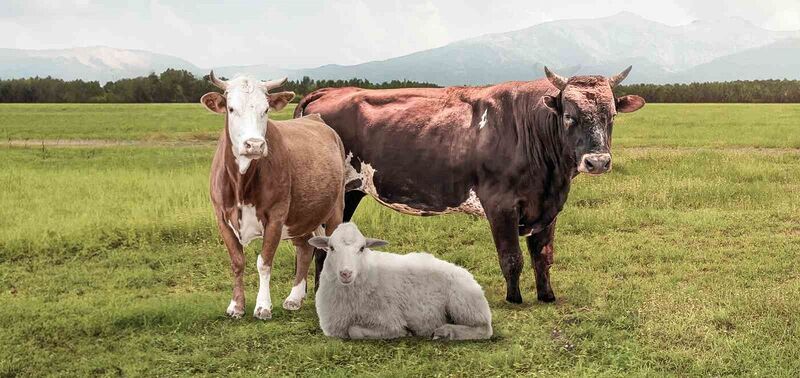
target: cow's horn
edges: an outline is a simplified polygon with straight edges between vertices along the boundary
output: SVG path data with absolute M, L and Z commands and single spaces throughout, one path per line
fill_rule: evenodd
M 553 86 L 554 86 L 560 90 L 564 90 L 567 84 L 567 79 L 561 76 L 554 73 L 548 68 L 545 65 L 544 69 L 546 76 Z
M 279 87 L 285 84 L 288 79 L 289 78 L 285 77 L 284 78 L 273 80 L 267 81 L 263 81 L 262 80 L 261 85 L 265 92 Z
M 227 82 L 216 78 L 212 69 L 209 76 L 212 83 L 214 85 L 219 88 L 223 90 L 227 90 L 228 84 Z
M 618 85 L 623 81 L 624 81 L 632 69 L 632 66 L 629 66 L 629 67 L 619 74 L 612 77 L 608 79 L 610 87 L 614 87 Z

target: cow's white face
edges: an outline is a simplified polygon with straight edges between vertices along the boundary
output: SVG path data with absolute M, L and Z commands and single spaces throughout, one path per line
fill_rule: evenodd
M 353 223 L 344 223 L 339 225 L 330 237 L 317 236 L 310 239 L 308 243 L 317 248 L 323 249 L 328 252 L 323 269 L 323 274 L 333 274 L 338 283 L 345 286 L 353 284 L 359 276 L 365 274 L 368 267 L 366 261 L 368 254 L 373 253 L 369 248 L 383 246 L 389 243 L 382 240 L 365 238 Z
M 269 94 L 265 91 L 267 85 L 263 82 L 246 77 L 239 77 L 223 83 L 226 91 L 224 96 L 212 91 L 201 98 L 201 102 L 210 110 L 217 113 L 225 113 L 232 154 L 236 160 L 241 174 L 245 173 L 253 160 L 266 156 L 268 152 L 266 135 L 267 129 L 268 113 L 270 109 L 281 110 L 294 96 L 294 92 L 282 92 L 274 94 Z

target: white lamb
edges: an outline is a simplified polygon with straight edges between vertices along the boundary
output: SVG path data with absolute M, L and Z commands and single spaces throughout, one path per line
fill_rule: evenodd
M 309 240 L 309 244 L 328 251 L 321 276 L 315 302 L 321 328 L 326 336 L 356 339 L 389 339 L 414 335 L 453 340 L 484 339 L 492 337 L 491 314 L 490 309 L 481 287 L 467 270 L 451 263 L 440 260 L 427 253 L 411 253 L 404 255 L 373 251 L 369 248 L 384 246 L 387 241 L 365 238 L 353 223 L 343 223 L 328 237 L 315 237 Z

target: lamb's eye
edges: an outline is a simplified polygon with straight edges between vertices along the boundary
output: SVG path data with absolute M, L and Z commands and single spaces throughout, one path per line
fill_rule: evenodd
M 334 248 L 333 246 L 329 246 L 328 250 L 330 251 L 328 252 L 334 252 Z
M 359 252 L 364 252 L 365 247 L 363 245 L 359 250 Z
M 231 107 L 229 107 L 229 113 L 233 113 L 234 111 L 235 110 Z

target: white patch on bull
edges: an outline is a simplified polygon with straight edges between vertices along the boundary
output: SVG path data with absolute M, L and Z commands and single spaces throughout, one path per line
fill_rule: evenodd
M 299 309 L 306 295 L 306 281 L 304 278 L 300 283 L 292 287 L 291 291 L 289 295 L 284 302 L 283 306 L 285 309 L 294 311 Z
M 488 109 L 486 109 L 483 114 L 480 122 L 479 123 L 479 129 L 481 129 L 485 127 L 488 121 L 487 119 Z
M 254 317 L 261 319 L 266 319 L 271 318 L 271 310 L 272 306 L 270 292 L 269 288 L 271 275 L 271 267 L 265 264 L 261 255 L 259 253 L 257 260 L 257 270 L 259 274 L 259 288 L 256 301 L 256 305 L 254 311 Z

